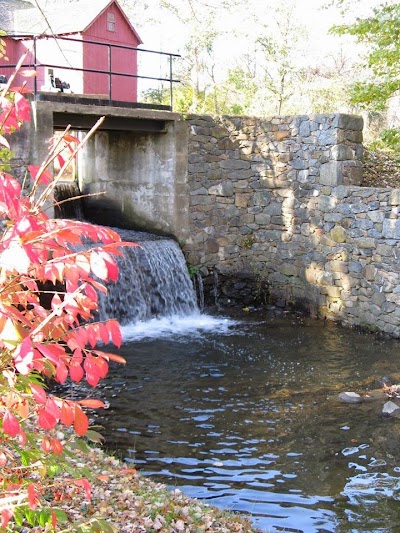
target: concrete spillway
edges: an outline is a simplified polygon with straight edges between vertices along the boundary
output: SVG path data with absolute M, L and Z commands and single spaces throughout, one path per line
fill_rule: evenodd
M 174 240 L 153 235 L 146 233 L 127 230 L 116 230 L 121 234 L 122 240 L 136 242 L 140 246 L 123 248 L 123 255 L 118 257 L 119 273 L 118 283 L 109 283 L 107 296 L 100 295 L 100 319 L 116 318 L 122 325 L 152 318 L 177 315 L 186 316 L 199 311 L 193 286 L 188 273 L 184 257 L 179 246 Z

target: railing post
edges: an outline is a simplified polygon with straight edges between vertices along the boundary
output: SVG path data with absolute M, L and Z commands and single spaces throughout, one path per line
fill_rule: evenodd
M 107 45 L 108 53 L 108 63 L 109 73 L 108 82 L 109 87 L 108 88 L 109 104 L 111 105 L 112 101 L 112 52 L 111 45 Z
M 172 83 L 173 77 L 173 59 L 172 55 L 169 55 L 170 73 L 170 102 L 171 112 L 173 109 L 173 81 Z
M 33 38 L 33 56 L 35 74 L 34 79 L 34 99 L 36 102 L 37 96 L 37 88 L 38 90 L 37 83 L 37 38 L 35 35 Z

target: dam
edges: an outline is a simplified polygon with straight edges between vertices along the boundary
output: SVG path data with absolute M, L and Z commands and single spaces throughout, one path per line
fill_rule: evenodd
M 86 131 L 101 115 L 106 117 L 104 124 L 89 142 L 79 161 L 78 179 L 82 194 L 105 193 L 99 196 L 89 196 L 84 203 L 85 216 L 92 221 L 171 236 L 179 242 L 189 264 L 200 271 L 204 281 L 206 294 L 213 290 L 216 274 L 219 281 L 219 302 L 224 305 L 250 305 L 257 301 L 272 302 L 281 307 L 300 306 L 315 315 L 372 331 L 380 331 L 400 337 L 400 268 L 398 264 L 400 191 L 396 189 L 361 187 L 362 167 L 362 118 L 340 114 L 286 117 L 245 117 L 182 115 L 170 112 L 68 103 L 38 101 L 33 103 L 33 120 L 30 128 L 21 132 L 16 158 L 22 173 L 27 164 L 39 164 L 47 150 L 47 142 L 54 132 L 68 124 L 79 131 Z

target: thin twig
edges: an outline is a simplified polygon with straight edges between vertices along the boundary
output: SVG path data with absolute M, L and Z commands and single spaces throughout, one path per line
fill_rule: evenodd
M 35 210 L 39 210 L 46 201 L 54 189 L 55 186 L 61 178 L 65 170 L 74 158 L 79 151 L 88 141 L 94 134 L 99 127 L 104 121 L 105 117 L 104 116 L 99 118 L 95 124 L 90 130 L 82 141 L 78 144 L 64 164 L 54 179 L 47 186 L 42 193 L 39 198 L 36 202 L 33 208 Z M 38 178 L 40 175 L 38 172 Z
M 62 200 L 58 201 L 54 201 L 54 205 L 58 207 L 63 204 L 69 202 L 70 202 L 81 199 L 96 196 L 102 196 L 106 194 L 106 191 L 99 191 L 101 192 L 83 194 Z

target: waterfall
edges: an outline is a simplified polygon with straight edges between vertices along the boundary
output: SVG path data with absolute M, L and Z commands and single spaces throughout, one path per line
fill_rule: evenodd
M 218 284 L 219 286 L 218 272 L 215 270 L 214 269 L 213 276 L 213 288 L 214 302 L 217 307 L 218 308 L 219 308 L 218 293 Z
M 137 243 L 141 246 L 123 248 L 123 255 L 117 257 L 119 269 L 119 277 L 117 283 L 108 283 L 108 295 L 100 295 L 99 302 L 99 311 L 100 319 L 115 318 L 123 325 L 156 317 L 170 316 L 174 315 L 185 316 L 199 312 L 196 300 L 196 295 L 187 270 L 185 259 L 179 246 L 174 240 L 142 232 L 116 229 L 123 240 Z
M 122 247 L 122 255 L 116 257 L 119 269 L 118 281 L 107 283 L 108 294 L 99 293 L 99 306 L 98 319 L 116 318 L 122 326 L 161 317 L 187 317 L 199 314 L 196 293 L 189 275 L 183 254 L 177 242 L 172 239 L 140 231 L 113 228 L 121 237 L 122 241 L 133 242 L 139 245 L 134 247 Z M 84 219 L 82 207 L 79 197 L 81 193 L 75 182 L 59 182 L 55 188 L 54 195 L 56 202 L 62 202 L 55 209 L 56 218 Z M 200 287 L 200 302 L 205 301 Z
M 80 199 L 81 193 L 77 184 L 73 181 L 66 181 L 62 182 L 58 182 L 55 187 L 54 191 L 55 209 L 55 218 L 63 218 L 79 220 L 83 220 L 84 218 L 81 197 Z
M 203 311 L 205 302 L 204 297 L 204 285 L 202 275 L 200 271 L 195 274 L 194 279 L 195 289 L 196 291 L 198 304 L 201 311 Z

